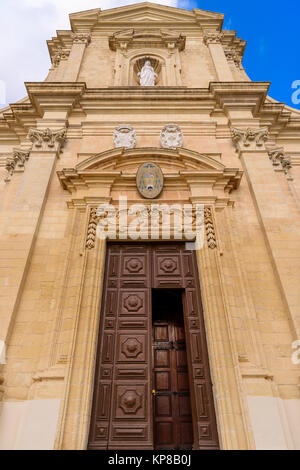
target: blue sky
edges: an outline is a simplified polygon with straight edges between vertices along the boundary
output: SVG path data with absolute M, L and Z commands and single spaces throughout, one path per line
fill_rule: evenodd
M 299 109 L 300 105 L 292 103 L 292 96 L 296 89 L 292 89 L 292 83 L 299 80 L 297 96 L 300 102 L 300 58 L 299 50 L 300 4 L 299 0 L 290 0 L 281 4 L 268 0 L 254 0 L 250 1 L 232 0 L 161 0 L 156 3 L 190 9 L 197 8 L 225 14 L 224 29 L 236 30 L 238 37 L 248 41 L 243 64 L 251 80 L 272 82 L 269 94 L 277 100 Z M 1 105 L 13 102 L 25 96 L 24 81 L 43 81 L 49 71 L 50 63 L 46 41 L 56 34 L 56 29 L 69 29 L 68 13 L 94 8 L 111 8 L 136 2 L 131 0 L 0 0 L 0 36 L 1 40 L 0 59 L 0 101 L 4 101 L 1 91 L 1 84 L 5 83 L 6 89 L 5 100 Z

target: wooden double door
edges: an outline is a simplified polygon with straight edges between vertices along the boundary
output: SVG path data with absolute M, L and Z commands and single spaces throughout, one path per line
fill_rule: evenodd
M 185 244 L 141 244 L 123 244 L 113 243 L 108 245 L 103 292 L 93 401 L 88 449 L 218 449 L 218 438 L 205 334 L 195 253 L 185 249 Z

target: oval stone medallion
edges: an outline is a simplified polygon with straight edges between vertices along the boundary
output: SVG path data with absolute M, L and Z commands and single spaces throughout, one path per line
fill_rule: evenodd
M 152 199 L 157 197 L 161 192 L 163 188 L 164 180 L 163 174 L 161 168 L 156 164 L 151 162 L 147 162 L 142 164 L 139 168 L 137 172 L 136 178 L 136 182 L 137 188 L 140 194 L 145 198 Z

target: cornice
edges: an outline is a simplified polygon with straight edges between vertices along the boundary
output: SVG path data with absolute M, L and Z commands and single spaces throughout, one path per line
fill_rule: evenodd
M 41 118 L 46 110 L 57 111 L 63 110 L 70 113 L 75 107 L 86 113 L 90 110 L 107 111 L 111 109 L 128 110 L 132 109 L 139 110 L 153 109 L 162 110 L 166 107 L 179 111 L 186 109 L 202 110 L 209 114 L 216 111 L 227 114 L 229 110 L 250 110 L 260 122 L 260 126 L 269 128 L 271 138 L 275 139 L 279 137 L 288 140 L 299 140 L 300 122 L 300 117 L 282 103 L 266 101 L 269 82 L 211 82 L 208 88 L 164 87 L 157 87 L 143 90 L 139 87 L 86 88 L 85 82 L 72 83 L 64 82 L 30 82 L 26 84 L 28 92 L 28 102 L 21 102 L 15 103 L 4 109 L 0 118 L 0 141 L 16 146 L 26 138 L 29 129 L 36 127 L 37 119 Z M 241 127 L 239 122 L 231 122 L 232 126 Z M 247 125 L 251 125 L 250 121 Z
M 86 88 L 86 84 L 83 82 L 58 82 L 60 83 L 52 82 L 25 82 L 25 84 L 28 94 L 31 103 L 38 113 L 43 113 L 44 111 L 53 109 L 58 110 L 70 110 L 77 104 Z
M 209 89 L 215 98 L 218 105 L 224 110 L 235 109 L 247 109 L 252 111 L 256 115 L 260 110 L 265 101 L 270 84 L 270 82 L 210 82 Z

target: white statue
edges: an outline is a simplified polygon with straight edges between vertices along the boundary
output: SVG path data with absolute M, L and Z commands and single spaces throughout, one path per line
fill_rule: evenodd
M 150 61 L 151 60 L 146 60 L 143 67 L 142 66 L 141 72 L 137 73 L 140 78 L 140 86 L 155 86 L 155 81 L 158 75 L 155 73 Z

